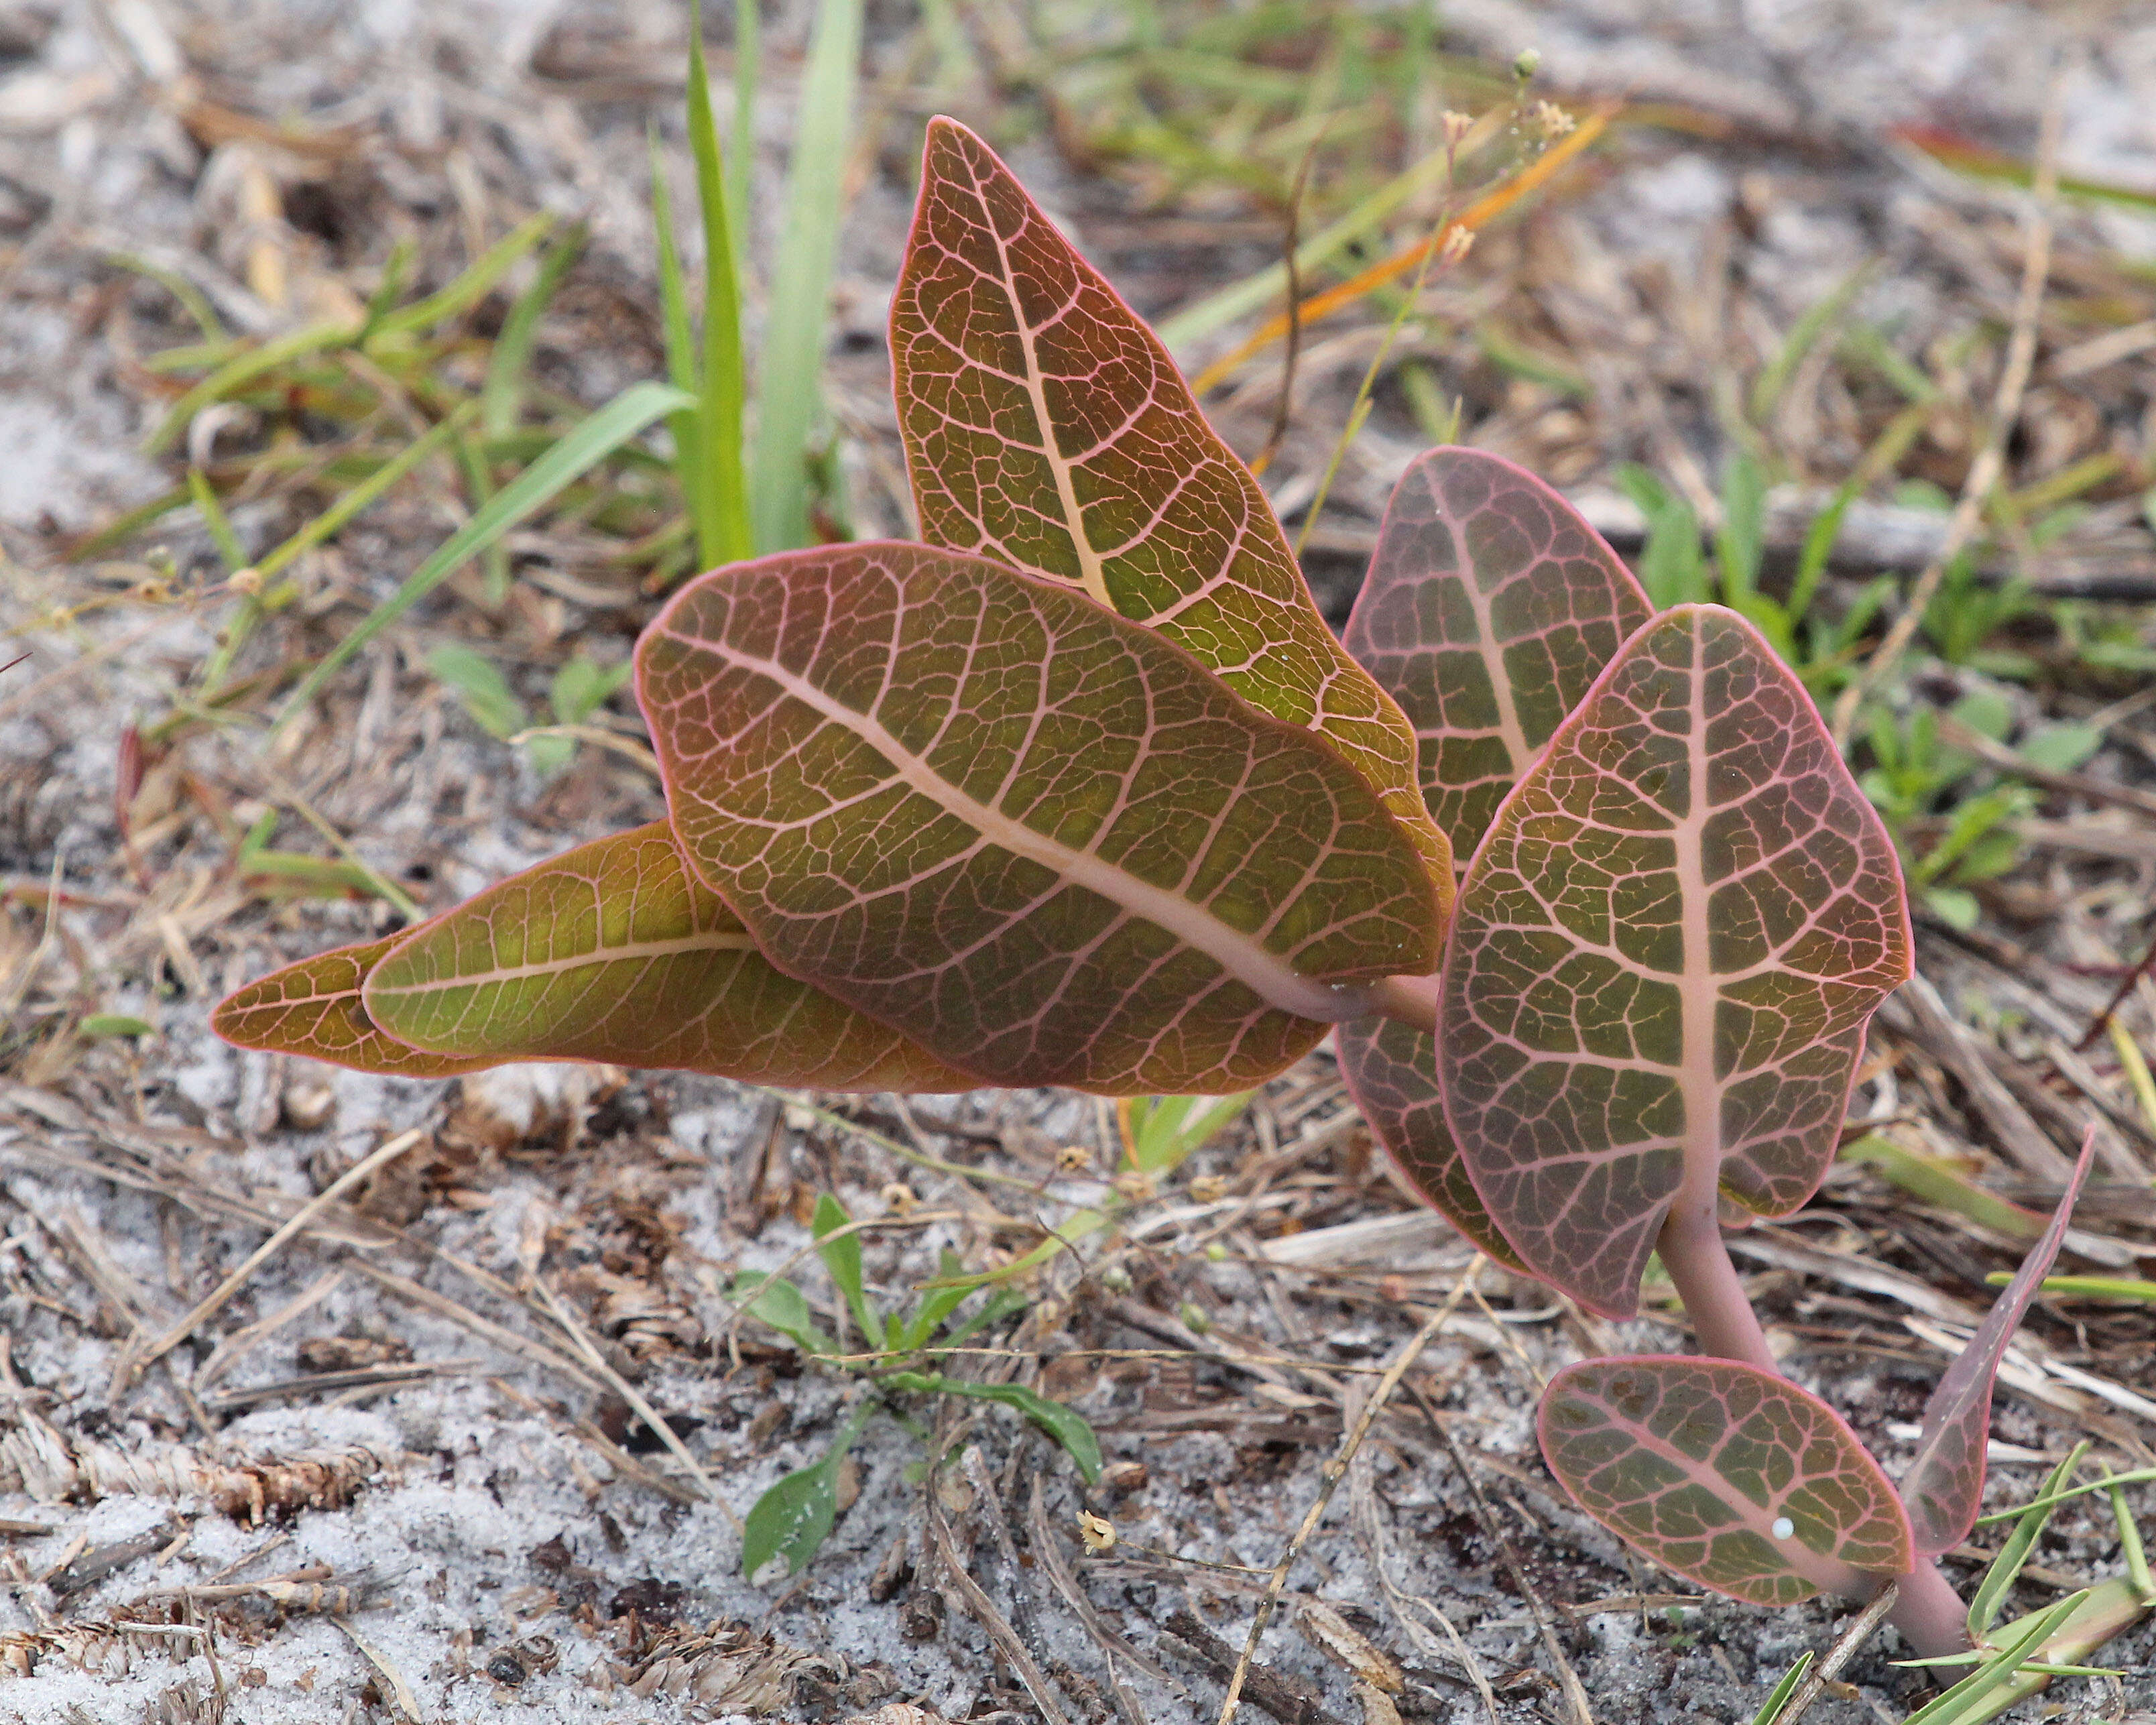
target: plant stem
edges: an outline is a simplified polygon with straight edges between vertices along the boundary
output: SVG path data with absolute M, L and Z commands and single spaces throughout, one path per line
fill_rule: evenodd
M 1657 1240 L 1657 1251 L 1682 1301 L 1700 1347 L 1707 1353 L 1784 1376 L 1732 1266 L 1720 1229 L 1715 1194 L 1711 1189 L 1702 1196 L 1681 1191 Z M 1901 1591 L 1887 1618 L 1923 1657 L 1963 1651 L 1969 1646 L 1966 1608 L 1933 1562 L 1919 1561 L 1910 1573 L 1895 1578 Z

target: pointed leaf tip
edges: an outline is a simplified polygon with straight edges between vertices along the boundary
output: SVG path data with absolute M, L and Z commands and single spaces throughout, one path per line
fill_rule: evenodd
M 410 1046 L 386 1034 L 367 1013 L 361 994 L 371 969 L 404 937 L 394 937 L 320 952 L 249 983 L 226 998 L 212 1013 L 211 1027 L 223 1040 L 242 1048 L 302 1055 L 372 1074 L 412 1078 L 457 1076 L 499 1063 L 492 1058 L 458 1058 Z
M 1071 591 L 977 557 L 912 545 L 869 543 L 780 555 L 702 576 L 670 602 L 638 647 L 639 681 L 680 840 L 694 865 L 737 910 L 772 960 L 995 1083 L 1067 1085 L 1116 1094 L 1240 1090 L 1280 1070 L 1353 1009 L 1355 984 L 1435 968 L 1435 891 L 1418 852 L 1365 783 L 1322 741 L 1250 707 L 1183 652 Z
M 956 121 L 939 117 L 928 128 L 918 201 L 890 316 L 894 393 L 923 539 L 1079 588 L 1102 606 L 1153 628 L 1194 655 L 1260 710 L 1324 735 L 1375 788 L 1416 842 L 1446 904 L 1452 888 L 1451 859 L 1416 793 L 1414 738 L 1398 708 L 1327 629 L 1264 492 L 1207 421 L 1158 336 L 1070 244 L 984 141 Z
M 1739 1363 L 1676 1356 L 1588 1360 L 1566 1368 L 1552 1380 L 1537 1414 L 1540 1443 L 1553 1473 L 1587 1514 L 1676 1574 L 1756 1604 L 1792 1605 L 1820 1590 L 1865 1598 L 1882 1578 L 1907 1573 L 1912 1562 L 1909 1524 L 1893 1489 L 1845 1422 L 1822 1401 L 1780 1377 Z
M 1954 1548 L 1969 1533 L 1981 1505 L 1994 1381 L 2006 1348 L 2056 1259 L 2093 1159 L 2096 1129 L 2092 1123 L 2071 1174 L 2044 1235 L 2032 1246 L 2011 1282 L 2002 1291 L 1979 1328 L 1941 1379 L 1927 1404 L 1917 1451 L 1901 1483 L 1901 1496 L 1909 1512 L 1917 1551 L 1928 1558 Z
M 1869 1018 L 1882 998 L 1910 974 L 1911 935 L 1897 853 L 1876 814 L 1851 778 L 1807 693 L 1750 624 L 1720 606 L 1683 606 L 1653 620 L 1628 642 L 1502 807 L 1462 885 L 1440 990 L 1439 1066 L 1448 1124 L 1485 1208 L 1529 1266 L 1601 1314 L 1625 1317 L 1636 1310 L 1640 1272 L 1687 1170 L 1756 1214 L 1785 1214 L 1810 1195 L 1830 1161 Z

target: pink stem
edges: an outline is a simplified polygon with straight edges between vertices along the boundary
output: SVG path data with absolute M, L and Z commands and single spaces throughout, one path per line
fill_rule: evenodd
M 1657 1240 L 1657 1251 L 1684 1304 L 1701 1348 L 1711 1354 L 1784 1375 L 1730 1260 L 1711 1194 L 1703 1204 L 1681 1194 Z M 1919 1562 L 1910 1573 L 1896 1577 L 1900 1591 L 1888 1619 L 1922 1657 L 1962 1652 L 1969 1646 L 1965 1607 L 1933 1562 Z

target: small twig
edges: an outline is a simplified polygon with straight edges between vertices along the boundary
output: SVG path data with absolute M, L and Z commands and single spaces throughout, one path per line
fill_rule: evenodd
M 1029 1536 L 1032 1553 L 1053 1587 L 1101 1649 L 1112 1664 L 1118 1660 L 1182 1695 L 1184 1691 L 1172 1676 L 1131 1643 L 1107 1622 L 1084 1591 L 1049 1522 L 1040 1472 L 1034 1474 L 1029 1507 Z M 1123 1686 L 1111 1677 L 1111 1686 L 1120 1692 Z
M 2024 267 L 2010 341 L 1984 444 L 1969 470 L 1944 537 L 1912 586 L 1900 614 L 1878 648 L 1835 704 L 1831 730 L 1837 749 L 1845 754 L 1861 705 L 1892 670 L 1913 639 L 1951 564 L 1975 535 L 1990 495 L 2004 471 L 2005 446 L 2018 420 L 2035 351 L 2037 325 L 2049 274 L 2063 105 L 2061 85 L 2056 78 L 2044 111 L 2035 172 Z
M 1827 1655 L 1808 1672 L 1772 1725 L 1796 1725 L 1830 1681 L 1835 1680 L 1892 1610 L 1898 1594 L 1898 1584 L 1890 1580 L 1837 1639 Z
M 1271 425 L 1265 444 L 1249 465 L 1253 476 L 1263 476 L 1286 437 L 1292 414 L 1292 398 L 1301 340 L 1300 249 L 1300 218 L 1312 165 L 1323 138 L 1322 131 L 1305 151 L 1290 194 L 1285 239 L 1286 309 L 1287 322 L 1280 393 Z
M 609 1365 L 583 1325 L 543 1281 L 535 1277 L 532 1288 L 552 1318 L 583 1354 L 589 1367 L 631 1408 L 690 1473 L 706 1500 L 718 1505 L 739 1534 L 742 1530 L 740 1520 L 720 1494 L 708 1475 L 669 1422 L 657 1414 L 640 1393 Z
M 1450 1318 L 1471 1288 L 1481 1258 L 1469 1266 L 1445 1302 L 1396 1354 L 1324 1472 L 1319 1492 L 1270 1576 L 1219 1715 L 1219 1725 L 1229 1725 L 1235 1713 L 1249 1668 L 1295 1561 L 1319 1525 L 1334 1492 L 1373 1423 L 1407 1371 Z
M 196 1307 L 137 1356 L 132 1364 L 137 1372 L 177 1347 L 229 1301 L 253 1275 L 345 1194 L 421 1142 L 427 1134 L 416 1127 L 391 1139 L 335 1180 L 328 1188 L 300 1209 Z
M 1576 1725 L 1594 1725 L 1585 1692 L 1557 1638 L 1538 1594 L 1528 1581 L 1510 1539 L 1491 1512 L 1486 1498 L 1449 1426 L 1414 1384 L 1408 1389 L 1427 1421 L 1445 1446 L 1467 1490 L 1478 1522 L 1498 1549 L 1514 1587 L 1527 1607 L 1544 1647 L 1555 1664 Z
M 390 1704 L 412 1725 L 424 1725 L 424 1718 L 414 1695 L 401 1673 L 384 1653 L 367 1639 L 344 1616 L 331 1616 L 330 1620 L 352 1642 L 381 1678 Z
M 2156 935 L 2152 935 L 2140 960 L 2127 972 L 2102 1009 L 2092 1018 L 2086 1029 L 2072 1047 L 2074 1054 L 2087 1053 L 2105 1034 L 2114 1015 L 2136 988 L 2143 977 L 2156 973 Z
M 927 1494 L 927 1520 L 932 1546 L 950 1581 L 976 1620 L 1019 1679 L 1048 1725 L 1070 1725 L 1055 1701 L 1047 1681 L 1020 1638 L 960 1561 L 937 1491 L 932 1482 Z

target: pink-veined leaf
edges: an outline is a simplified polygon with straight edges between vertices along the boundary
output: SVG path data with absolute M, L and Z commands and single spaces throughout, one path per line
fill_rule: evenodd
M 636 652 L 639 696 L 656 744 L 675 830 L 692 864 L 741 915 L 771 960 L 990 1081 L 1127 1093 L 1245 1089 L 1299 1056 L 1337 1019 L 1368 1009 L 1358 984 L 1435 968 L 1437 896 L 1419 854 L 1365 783 L 1324 741 L 1250 707 L 1181 649 L 1062 587 L 964 554 L 905 544 L 860 544 L 777 555 L 706 574 L 681 590 L 646 632 Z
M 417 1079 L 454 1076 L 498 1063 L 488 1059 L 462 1059 L 419 1050 L 384 1034 L 363 1008 L 362 989 L 369 972 L 402 936 L 326 951 L 280 968 L 232 993 L 213 1010 L 210 1026 L 223 1039 L 242 1048 L 300 1055 L 367 1073 Z
M 485 1063 L 535 1059 L 588 1060 L 637 1067 L 696 1070 L 757 1083 L 832 1090 L 955 1091 L 976 1084 L 896 1032 L 770 966 L 737 916 L 687 868 L 664 821 L 585 844 L 502 881 L 403 937 L 376 959 L 363 987 L 367 1012 L 385 1033 L 424 1049 Z
M 1830 1162 L 1868 1020 L 1881 998 L 1910 975 L 1911 942 L 1903 886 L 1892 843 L 1835 751 L 1807 693 L 1748 622 L 1722 607 L 1693 605 L 1665 613 L 1628 641 L 1503 805 L 1464 879 L 1440 991 L 1440 1069 L 1447 1122 L 1486 1211 L 1533 1271 L 1607 1317 L 1635 1312 L 1640 1271 L 1681 1186 L 1766 1216 L 1789 1213 L 1810 1195 Z
M 1472 449 L 1434 449 L 1410 465 L 1393 492 L 1343 642 L 1404 711 L 1417 737 L 1421 794 L 1463 870 L 1508 792 L 1625 640 L 1652 615 L 1646 595 L 1616 554 L 1556 491 L 1514 464 Z M 1404 1179 L 1491 1256 L 1515 1269 L 1526 1269 L 1483 1209 L 1445 1124 L 1434 1036 L 1394 1019 L 1343 1024 L 1336 1040 L 1348 1089 Z
M 1158 337 L 1064 238 L 985 143 L 957 121 L 937 117 L 927 127 L 920 197 L 891 308 L 894 392 L 923 539 L 1079 588 L 1099 603 L 1168 635 L 1262 711 L 1323 734 L 1382 795 L 1419 845 L 1445 903 L 1453 888 L 1450 859 L 1416 791 L 1414 739 L 1399 711 L 1326 628 L 1272 510 L 1249 470 L 1211 429 Z
M 1928 1403 L 1917 1450 L 1899 1487 L 1910 1518 L 1918 1553 L 1930 1558 L 1958 1546 L 1969 1532 L 1980 1507 L 1986 1465 L 1994 1382 L 2006 1348 L 2056 1258 L 2094 1155 L 2095 1128 L 2092 1127 L 2046 1231 L 2029 1251 L 2012 1281 L 2001 1291 L 1981 1326 L 1941 1379 Z
M 1861 1443 L 1831 1407 L 1782 1378 L 1738 1362 L 1676 1357 L 1593 1359 L 1567 1367 L 1551 1381 L 1538 1412 L 1538 1436 L 1551 1471 L 1585 1512 L 1670 1571 L 1756 1604 L 1790 1605 L 1821 1591 L 1866 1598 L 1883 1578 L 1907 1574 L 1912 1563 L 1910 1528 L 1898 1497 Z

